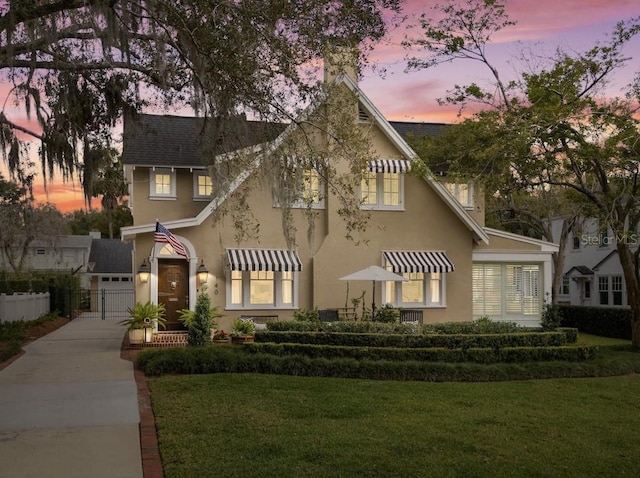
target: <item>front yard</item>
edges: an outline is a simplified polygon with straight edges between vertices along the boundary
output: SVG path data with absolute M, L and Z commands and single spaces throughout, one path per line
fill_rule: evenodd
M 640 407 L 636 399 L 640 394 L 640 377 L 633 375 L 605 378 L 543 380 L 490 383 L 431 383 L 381 381 L 246 374 L 214 374 L 210 375 L 168 376 L 149 380 L 166 478 L 191 476 L 260 477 L 361 477 L 454 477 L 516 476 L 533 477 L 573 477 L 577 476 L 632 477 L 640 475 Z

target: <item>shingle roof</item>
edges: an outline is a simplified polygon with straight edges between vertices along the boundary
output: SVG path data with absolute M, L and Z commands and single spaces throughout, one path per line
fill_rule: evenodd
M 241 117 L 225 121 L 224 130 L 219 121 L 209 119 L 205 122 L 202 118 L 165 115 L 155 115 L 142 114 L 125 119 L 124 133 L 123 164 L 168 167 L 203 167 L 200 152 L 201 138 L 217 137 L 211 153 L 219 154 L 258 144 L 275 139 L 285 128 L 287 124 L 249 121 Z M 406 140 L 423 136 L 437 136 L 449 125 L 442 123 L 418 123 L 391 121 L 391 126 Z M 205 128 L 208 133 L 203 135 Z
M 132 274 L 132 253 L 133 243 L 125 243 L 117 239 L 93 239 L 91 245 L 91 249 L 88 262 L 93 264 L 93 269 L 87 272 L 97 274 L 107 274 L 111 273 L 124 274 Z
M 388 121 L 391 125 L 403 138 L 406 141 L 413 138 L 419 138 L 425 136 L 439 136 L 442 132 L 445 129 L 450 125 L 443 123 L 422 123 L 408 122 Z
M 223 123 L 214 119 L 209 119 L 163 115 L 153 115 L 141 114 L 125 119 L 124 131 L 123 160 L 124 164 L 169 167 L 202 167 L 205 163 L 201 160 L 203 148 L 213 154 L 220 154 L 255 145 L 275 139 L 285 128 L 286 124 L 250 121 L 242 117 L 228 119 Z

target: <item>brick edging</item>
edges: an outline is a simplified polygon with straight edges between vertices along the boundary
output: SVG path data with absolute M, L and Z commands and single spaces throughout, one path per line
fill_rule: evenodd
M 164 474 L 158 445 L 157 432 L 153 410 L 151 405 L 150 394 L 147 381 L 144 373 L 135 366 L 135 359 L 140 350 L 130 349 L 128 345 L 127 335 L 125 334 L 121 351 L 121 358 L 133 362 L 134 366 L 134 376 L 136 384 L 140 419 L 139 427 L 141 452 L 143 475 L 144 478 L 164 478 Z

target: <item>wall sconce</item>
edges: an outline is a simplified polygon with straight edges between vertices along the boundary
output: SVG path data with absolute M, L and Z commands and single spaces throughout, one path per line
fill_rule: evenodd
M 202 259 L 201 263 L 198 267 L 196 273 L 200 284 L 205 284 L 207 281 L 209 272 L 205 265 L 204 264 Z
M 142 283 L 147 283 L 149 279 L 150 273 L 150 267 L 148 263 L 147 264 L 146 259 L 144 259 L 137 272 Z

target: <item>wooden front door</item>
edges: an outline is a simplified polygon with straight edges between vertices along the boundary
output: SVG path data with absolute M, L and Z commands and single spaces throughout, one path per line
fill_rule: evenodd
M 188 262 L 182 259 L 160 259 L 158 266 L 158 302 L 165 305 L 166 308 L 167 330 L 183 330 L 184 328 L 179 319 L 179 310 L 188 308 L 189 300 L 189 266 Z

